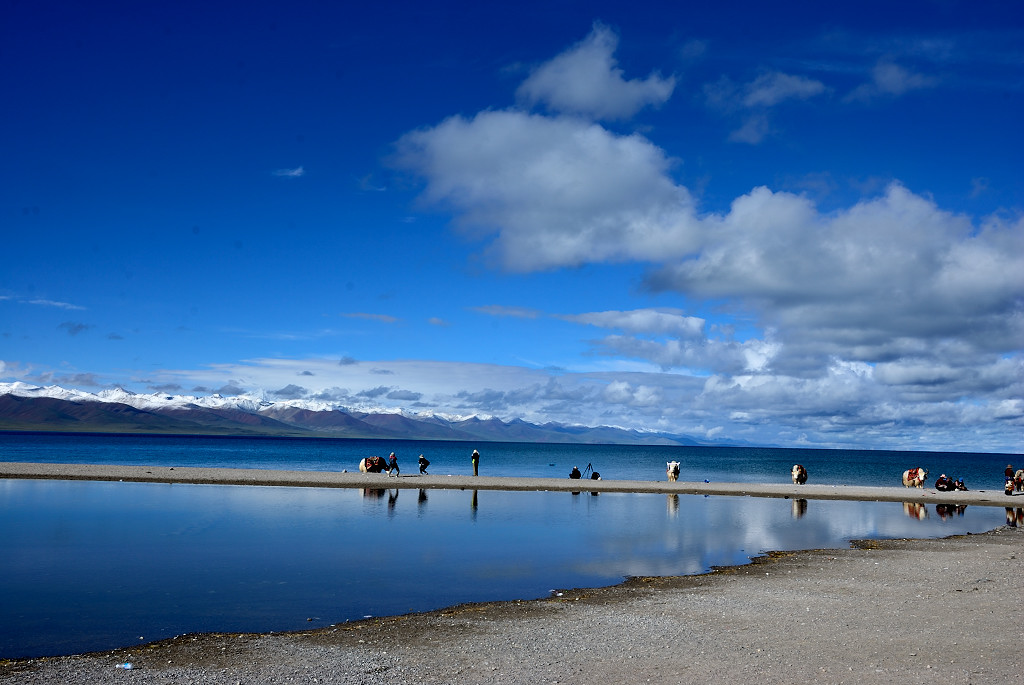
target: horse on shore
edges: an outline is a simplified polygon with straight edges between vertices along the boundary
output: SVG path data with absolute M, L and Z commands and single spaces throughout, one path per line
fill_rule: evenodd
M 927 478 L 928 472 L 927 470 L 921 467 L 909 469 L 903 472 L 902 482 L 905 487 L 915 487 L 923 489 L 923 485 Z
M 676 461 L 667 462 L 666 474 L 669 481 L 672 482 L 677 482 L 680 472 L 680 462 Z
M 806 484 L 808 476 L 806 468 L 802 465 L 798 464 L 794 464 L 792 468 L 791 473 L 793 483 L 801 485 Z

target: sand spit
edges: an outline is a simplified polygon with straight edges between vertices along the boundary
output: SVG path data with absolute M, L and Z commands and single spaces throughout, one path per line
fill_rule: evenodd
M 880 487 L 810 484 L 800 486 L 791 484 L 677 482 L 625 480 L 572 480 L 565 478 L 530 478 L 413 474 L 391 477 L 384 474 L 366 474 L 355 472 L 291 471 L 253 469 L 0 462 L 0 478 L 47 479 L 75 480 L 308 487 L 544 491 L 619 492 L 773 497 L 824 500 L 881 501 L 992 506 L 1024 506 L 1024 493 L 1009 497 L 1000 490 L 976 490 L 964 492 L 940 492 L 928 488 Z

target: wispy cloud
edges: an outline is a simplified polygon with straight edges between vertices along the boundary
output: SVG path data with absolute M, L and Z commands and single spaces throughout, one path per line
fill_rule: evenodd
M 83 311 L 87 309 L 85 307 L 64 302 L 45 299 L 33 299 L 26 301 L 30 304 L 42 306 L 53 307 L 68 310 L 76 310 Z
M 291 178 L 296 178 L 304 176 L 305 172 L 303 165 L 295 168 L 286 168 L 278 169 L 272 172 L 272 175 L 280 177 Z
M 747 143 L 756 145 L 763 141 L 772 131 L 768 114 L 774 108 L 788 101 L 803 101 L 826 93 L 828 89 L 823 82 L 804 76 L 775 71 L 769 71 L 761 74 L 753 80 L 744 84 L 738 84 L 725 75 L 716 82 L 704 86 L 703 93 L 708 106 L 726 115 L 739 117 L 743 122 L 740 127 L 729 135 L 729 141 Z
M 76 336 L 92 328 L 92 325 L 79 322 L 69 322 L 64 322 L 58 325 L 58 328 L 63 329 L 71 336 Z
M 359 312 L 354 312 L 352 313 L 341 313 L 340 316 L 348 318 L 352 318 L 368 320 L 384 323 L 395 323 L 399 321 L 399 319 L 393 316 L 382 314 Z
M 492 316 L 503 317 L 509 317 L 527 319 L 535 319 L 541 316 L 541 312 L 533 309 L 520 307 L 512 307 L 497 305 L 488 305 L 471 308 L 472 310 L 481 313 Z
M 937 78 L 913 71 L 888 59 L 882 59 L 873 67 L 870 81 L 859 86 L 849 93 L 844 100 L 866 102 L 882 97 L 897 97 L 912 91 L 934 87 L 939 83 Z

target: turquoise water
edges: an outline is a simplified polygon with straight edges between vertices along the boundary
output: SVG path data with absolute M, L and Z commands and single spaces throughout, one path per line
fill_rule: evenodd
M 0 480 L 0 525 L 6 548 L 0 558 L 0 658 L 51 655 L 110 649 L 192 632 L 297 630 L 376 616 L 422 611 L 467 602 L 545 597 L 557 589 L 611 585 L 631 576 L 694 574 L 718 565 L 738 564 L 769 550 L 840 547 L 857 538 L 932 537 L 990 530 L 1006 522 L 1004 509 L 989 507 L 905 509 L 901 504 L 611 493 L 599 494 L 297 488 L 66 481 Z M 566 475 L 571 466 L 591 463 L 607 478 L 663 480 L 665 460 L 679 459 L 689 480 L 786 481 L 795 455 L 810 469 L 812 482 L 891 484 L 891 473 L 909 457 L 895 453 L 561 446 L 408 442 L 0 435 L 3 460 L 331 470 L 353 469 L 361 456 L 396 451 L 404 468 L 411 470 L 420 451 L 430 456 L 432 473 L 470 473 L 469 454 L 474 446 L 482 450 L 482 475 Z M 945 459 L 962 469 L 946 469 L 971 483 L 1005 467 L 1005 456 L 914 454 L 915 463 L 933 469 Z

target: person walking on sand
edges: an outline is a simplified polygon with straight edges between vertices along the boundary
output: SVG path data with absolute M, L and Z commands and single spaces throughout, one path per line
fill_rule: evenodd
M 424 456 L 425 455 L 421 454 L 418 459 L 419 471 L 421 475 L 428 475 L 426 470 L 430 463 Z
M 473 475 L 478 477 L 478 469 L 480 457 L 478 450 L 474 450 L 471 456 L 471 458 L 473 469 Z
M 396 477 L 400 476 L 400 470 L 398 465 L 396 456 L 394 452 L 392 452 L 389 457 L 388 467 L 387 468 L 389 478 L 393 472 Z

